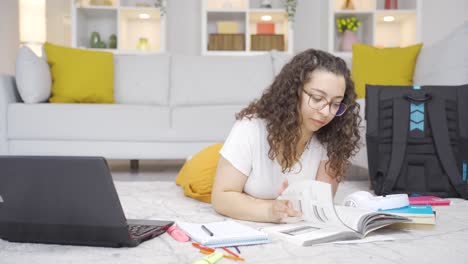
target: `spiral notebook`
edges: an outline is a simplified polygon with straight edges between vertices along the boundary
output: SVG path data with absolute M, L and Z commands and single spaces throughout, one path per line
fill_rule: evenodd
M 268 234 L 243 224 L 231 220 L 202 224 L 181 222 L 177 222 L 177 226 L 182 230 L 194 241 L 208 247 L 217 247 L 249 245 L 261 244 L 270 242 Z M 202 229 L 202 225 L 206 227 L 213 235 L 212 237 L 209 233 Z

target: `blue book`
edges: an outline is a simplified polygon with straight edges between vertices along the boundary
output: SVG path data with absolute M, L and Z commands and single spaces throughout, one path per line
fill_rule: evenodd
M 398 215 L 406 217 L 412 220 L 411 224 L 412 223 L 417 224 L 435 224 L 435 220 L 436 216 L 435 212 L 432 207 L 433 206 L 427 205 L 412 205 L 408 206 L 394 209 L 380 210 L 378 211 L 382 212 Z
M 420 205 L 412 205 L 408 206 L 394 209 L 380 210 L 378 210 L 383 212 L 390 213 L 396 213 L 415 214 L 433 214 L 434 212 L 432 208 L 432 206 L 428 205 L 418 206 Z

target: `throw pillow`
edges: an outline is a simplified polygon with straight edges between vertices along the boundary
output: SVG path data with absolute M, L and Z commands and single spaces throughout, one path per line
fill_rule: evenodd
M 16 60 L 16 72 L 15 76 L 18 90 L 22 100 L 26 103 L 40 103 L 48 100 L 51 92 L 51 87 L 52 83 L 50 70 L 46 60 L 37 56 L 28 46 L 23 46 L 19 48 Z
M 202 150 L 185 163 L 176 178 L 176 184 L 182 187 L 185 195 L 206 203 L 211 203 L 211 193 L 218 162 L 220 156 L 219 152 L 224 144 L 220 143 L 217 143 Z
M 468 53 L 466 50 L 468 46 L 468 20 L 467 20 L 447 36 L 430 46 L 422 48 L 421 53 L 419 54 L 416 66 L 414 78 L 414 83 L 417 85 L 460 85 L 468 83 Z
M 365 98 L 365 84 L 380 85 L 412 85 L 415 65 L 422 44 L 419 44 L 402 48 L 377 48 L 362 44 L 354 44 L 352 54 L 353 58 L 352 65 L 352 77 L 355 84 L 355 88 L 358 98 Z
M 49 64 L 50 64 L 53 82 L 52 87 L 52 95 L 49 101 L 53 103 L 113 103 L 114 71 L 113 54 L 108 52 L 82 50 L 73 48 L 64 47 L 46 43 L 45 48 Z

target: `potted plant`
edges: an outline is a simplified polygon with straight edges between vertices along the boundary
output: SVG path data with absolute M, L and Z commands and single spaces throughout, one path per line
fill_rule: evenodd
M 357 34 L 357 30 L 361 25 L 361 23 L 356 17 L 352 16 L 351 17 L 347 17 L 337 18 L 336 20 L 336 24 L 338 33 L 342 33 L 341 50 L 342 51 L 351 51 L 352 49 L 352 44 L 359 41 L 358 38 Z

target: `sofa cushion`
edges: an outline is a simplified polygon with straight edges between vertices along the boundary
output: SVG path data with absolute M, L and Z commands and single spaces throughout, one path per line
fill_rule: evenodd
M 353 44 L 352 59 L 352 77 L 355 84 L 355 88 L 358 98 L 365 98 L 365 88 L 366 84 L 381 85 L 412 85 L 415 65 L 422 44 L 414 45 L 402 48 L 377 48 L 362 44 Z
M 113 54 L 108 52 L 84 50 L 54 45 L 47 42 L 44 46 L 47 56 L 48 62 L 51 68 L 52 77 L 53 81 L 52 86 L 52 95 L 49 101 L 56 103 L 114 103 L 113 93 L 114 89 L 114 71 Z
M 115 85 L 114 98 L 117 103 L 126 104 L 139 104 L 168 105 L 169 85 L 170 55 L 161 55 L 117 55 L 114 57 L 115 69 Z
M 218 104 L 227 105 L 233 105 L 244 104 L 260 96 L 263 90 L 269 86 L 273 79 L 273 68 L 271 58 L 269 54 L 257 56 L 227 57 L 209 56 L 173 56 L 171 67 L 171 104 L 176 105 L 214 105 Z
M 465 22 L 443 39 L 430 46 L 423 48 L 418 58 L 414 78 L 414 83 L 418 85 L 460 85 L 468 83 L 468 53 L 467 49 L 468 45 L 468 21 Z
M 187 139 L 204 141 L 209 140 L 223 142 L 227 137 L 235 121 L 235 113 L 241 110 L 245 106 L 241 105 L 235 106 L 196 106 L 178 107 L 172 110 L 172 120 L 173 136 L 175 140 L 178 136 L 183 141 Z
M 55 140 L 93 140 L 116 141 L 138 141 L 153 140 L 169 128 L 169 109 L 164 107 L 146 106 L 139 105 L 95 104 L 27 104 L 16 103 L 8 105 L 8 137 L 11 139 L 32 139 Z
M 18 52 L 16 60 L 16 80 L 18 91 L 22 99 L 26 103 L 38 103 L 47 101 L 49 99 L 51 92 L 51 87 L 52 83 L 50 69 L 46 59 L 38 57 L 28 46 L 21 46 Z

